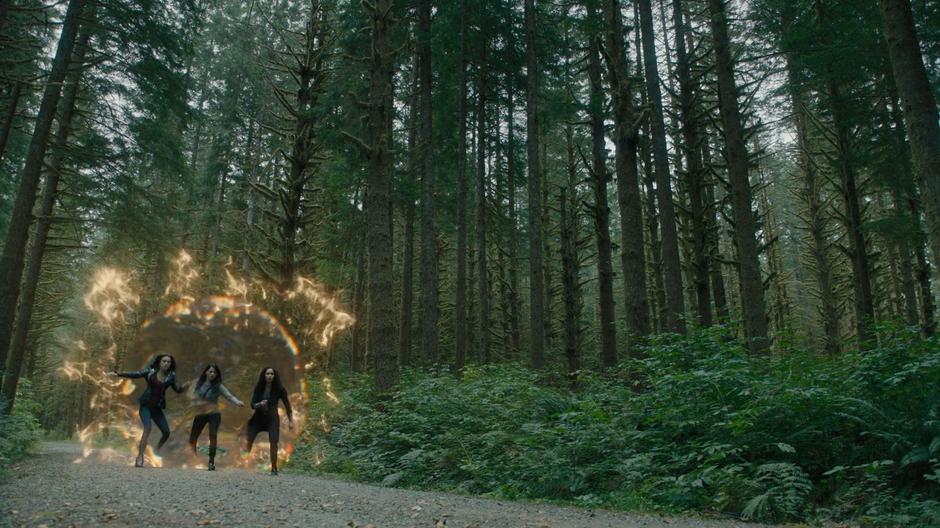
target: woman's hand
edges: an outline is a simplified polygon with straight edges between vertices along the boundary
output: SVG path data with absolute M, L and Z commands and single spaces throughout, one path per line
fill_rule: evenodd
M 294 429 L 294 423 L 292 419 L 290 417 L 288 420 L 288 426 L 290 431 L 293 431 Z
M 235 402 L 235 405 L 240 407 L 244 407 L 245 405 L 246 404 L 242 401 L 239 400 Z

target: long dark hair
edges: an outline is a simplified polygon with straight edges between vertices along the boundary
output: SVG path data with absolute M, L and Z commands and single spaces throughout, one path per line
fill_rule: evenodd
M 266 371 L 270 369 L 274 372 L 274 378 L 272 382 L 271 391 L 272 398 L 277 396 L 284 389 L 278 373 L 276 369 L 272 367 L 264 367 L 259 374 L 258 380 L 254 389 L 254 395 L 259 398 L 262 396 L 266 385 L 265 375 Z
M 222 372 L 220 368 L 217 364 L 209 363 L 204 369 L 197 382 L 195 386 L 196 390 L 200 389 L 203 384 L 207 381 L 207 373 L 210 368 L 215 369 L 217 374 L 215 379 L 211 382 L 213 386 L 221 384 L 222 380 Z
M 163 357 L 169 357 L 171 360 L 171 364 L 168 372 L 175 372 L 176 368 L 176 362 L 174 357 L 170 354 L 164 354 L 157 354 L 151 363 L 149 368 L 156 371 L 160 371 L 160 362 Z

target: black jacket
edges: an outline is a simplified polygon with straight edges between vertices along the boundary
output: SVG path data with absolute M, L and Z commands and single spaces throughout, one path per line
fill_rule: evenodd
M 150 398 L 153 381 L 158 371 L 149 367 L 139 371 L 119 372 L 118 376 L 126 378 L 145 378 L 147 382 L 147 388 L 137 401 L 142 405 L 146 405 Z M 177 393 L 181 393 L 183 389 L 176 379 L 176 372 L 170 371 L 164 381 L 165 387 L 172 387 Z M 165 400 L 166 389 L 163 396 L 158 403 L 159 408 L 164 409 L 166 406 L 166 398 Z
M 289 419 L 292 420 L 292 409 L 286 389 L 281 387 L 279 394 L 271 394 L 268 399 L 268 403 L 267 410 L 259 408 L 255 408 L 255 405 L 264 399 L 264 391 L 255 391 L 251 401 L 251 405 L 256 415 L 277 415 L 278 411 L 278 400 L 283 402 Z

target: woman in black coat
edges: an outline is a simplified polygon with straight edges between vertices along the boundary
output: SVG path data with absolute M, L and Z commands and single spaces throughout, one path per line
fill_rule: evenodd
M 251 451 L 256 435 L 262 431 L 267 431 L 270 443 L 271 475 L 278 475 L 277 456 L 280 418 L 278 410 L 278 402 L 282 401 L 286 409 L 289 429 L 294 430 L 292 410 L 286 389 L 282 385 L 276 370 L 270 366 L 261 370 L 252 396 L 251 405 L 254 411 L 246 426 L 247 451 Z
M 173 388 L 177 393 L 181 393 L 188 384 L 180 385 L 176 377 L 176 362 L 171 354 L 158 354 L 147 368 L 139 371 L 123 372 L 110 372 L 109 375 L 127 378 L 144 378 L 147 383 L 147 388 L 138 400 L 140 405 L 139 414 L 143 427 L 143 431 L 138 446 L 138 452 L 135 462 L 135 467 L 144 467 L 144 454 L 152 427 L 152 423 L 156 423 L 161 432 L 161 437 L 155 449 L 159 451 L 168 439 L 170 434 L 169 427 L 163 410 L 166 406 L 166 388 Z

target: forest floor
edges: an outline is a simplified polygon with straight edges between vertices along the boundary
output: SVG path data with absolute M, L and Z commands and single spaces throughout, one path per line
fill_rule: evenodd
M 158 468 L 137 468 L 113 462 L 96 461 L 94 456 L 74 464 L 82 456 L 79 444 L 52 442 L 43 444 L 40 454 L 19 464 L 9 478 L 0 483 L 0 526 L 25 527 L 78 527 L 211 526 L 377 528 L 411 527 L 502 528 L 632 528 L 755 528 L 759 525 L 739 521 L 656 516 L 493 500 L 441 493 L 393 489 L 288 473 L 273 477 L 265 473 L 220 467 L 216 473 L 198 469 Z

